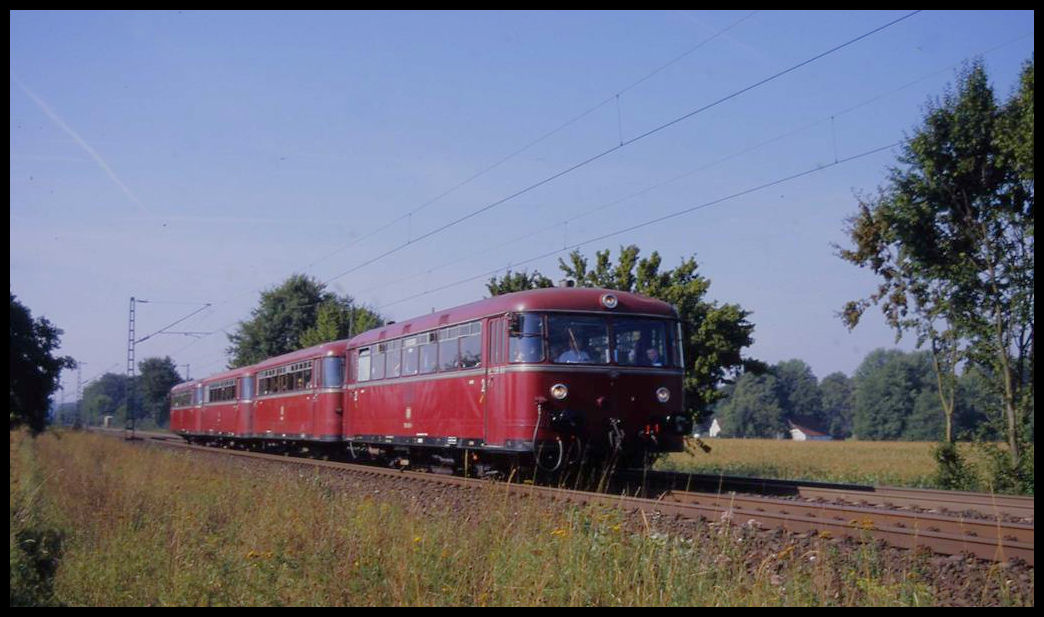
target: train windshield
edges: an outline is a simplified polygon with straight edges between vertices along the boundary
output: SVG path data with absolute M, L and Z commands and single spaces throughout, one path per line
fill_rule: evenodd
M 511 333 L 511 347 L 512 361 L 540 362 L 545 356 L 552 362 L 562 364 L 585 364 L 645 367 L 682 367 L 676 323 L 666 319 L 620 315 L 606 316 L 552 313 L 547 315 L 546 338 L 542 337 L 544 325 L 540 315 L 524 315 L 520 331 Z
M 628 366 L 645 366 L 662 367 L 671 365 L 667 339 L 670 329 L 664 320 L 645 318 L 614 318 L 613 323 L 614 353 L 617 364 Z
M 609 334 L 608 323 L 605 318 L 597 316 L 561 314 L 550 314 L 548 318 L 548 343 L 551 361 L 559 363 L 608 364 L 610 360 Z

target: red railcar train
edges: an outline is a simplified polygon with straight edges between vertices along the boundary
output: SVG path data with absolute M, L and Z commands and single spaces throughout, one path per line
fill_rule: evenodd
M 636 294 L 589 288 L 550 288 L 507 294 L 371 330 L 353 338 L 301 350 L 172 389 L 172 429 L 191 440 L 231 440 L 312 448 L 325 444 L 359 455 L 375 455 L 390 459 L 490 462 L 496 459 L 529 460 L 546 469 L 559 469 L 585 458 L 616 458 L 630 465 L 650 452 L 680 451 L 692 424 L 683 407 L 681 329 L 676 311 L 669 304 Z M 209 403 L 210 387 L 222 397 L 233 391 L 236 398 Z M 224 416 L 237 406 L 234 426 Z M 210 421 L 208 405 L 222 416 Z

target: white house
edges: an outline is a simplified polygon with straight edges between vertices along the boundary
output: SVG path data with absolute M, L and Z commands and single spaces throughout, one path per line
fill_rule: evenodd
M 717 437 L 721 431 L 720 423 L 719 425 L 717 418 L 712 418 L 710 422 L 696 427 L 693 433 L 693 437 Z
M 796 423 L 792 421 L 788 420 L 791 437 L 794 441 L 804 441 L 808 440 L 817 441 L 828 441 L 832 440 L 831 435 Z

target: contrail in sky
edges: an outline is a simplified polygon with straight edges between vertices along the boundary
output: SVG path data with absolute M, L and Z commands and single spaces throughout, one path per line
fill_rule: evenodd
M 153 214 L 117 176 L 110 166 L 105 162 L 97 152 L 57 115 L 48 105 L 12 74 L 12 78 L 24 93 L 31 98 L 50 120 L 75 140 L 94 160 L 105 172 L 110 178 L 134 203 L 148 213 Z

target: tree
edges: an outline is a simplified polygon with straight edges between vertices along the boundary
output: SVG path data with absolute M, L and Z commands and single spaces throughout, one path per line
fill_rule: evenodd
M 331 298 L 320 304 L 315 326 L 302 333 L 300 340 L 300 347 L 304 348 L 327 342 L 349 338 L 356 334 L 382 325 L 383 321 L 377 313 L 367 308 L 354 305 L 349 298 Z
M 943 420 L 934 384 L 934 376 L 929 352 L 916 352 L 908 353 L 898 350 L 877 349 L 867 355 L 853 375 L 853 396 L 852 425 L 855 436 L 860 439 L 877 440 L 924 440 L 941 433 Z
M 898 165 L 890 170 L 888 183 L 872 198 L 860 198 L 858 214 L 848 220 L 846 230 L 855 246 L 840 251 L 841 258 L 874 272 L 882 281 L 869 297 L 848 303 L 841 316 L 854 328 L 867 308 L 878 304 L 898 338 L 910 330 L 916 335 L 918 347 L 928 344 L 936 376 L 936 386 L 945 420 L 945 440 L 952 441 L 959 367 L 965 364 L 977 365 L 993 378 L 991 385 L 1003 412 L 1012 468 L 1020 468 L 1033 412 L 1033 312 L 1034 308 L 1033 207 L 1033 59 L 1025 64 L 1017 93 L 1003 106 L 998 106 L 981 62 L 972 63 L 960 76 L 955 90 L 928 104 L 924 121 L 904 144 Z
M 852 381 L 843 372 L 836 372 L 826 376 L 820 383 L 819 386 L 823 417 L 830 434 L 836 439 L 844 439 L 852 435 Z
M 716 406 L 716 412 L 723 434 L 735 437 L 750 437 L 773 438 L 786 432 L 785 415 L 779 400 L 779 386 L 777 378 L 770 374 L 757 375 L 753 373 L 745 373 L 739 377 L 734 386 L 729 388 L 729 395 Z
M 15 294 L 10 294 L 10 426 L 12 430 L 19 426 L 26 425 L 34 435 L 43 431 L 47 424 L 48 400 L 58 387 L 61 370 L 76 368 L 75 360 L 68 356 L 55 357 L 53 353 L 60 345 L 60 337 L 64 332 L 42 317 L 34 320 L 29 309 L 17 301 Z
M 100 424 L 103 416 L 110 415 L 120 418 L 126 418 L 126 396 L 130 379 L 126 374 L 106 373 L 85 387 L 83 391 L 83 404 L 87 423 L 94 425 Z
M 354 306 L 350 297 L 341 298 L 325 289 L 325 284 L 304 275 L 294 274 L 278 287 L 262 293 L 259 306 L 252 311 L 252 319 L 240 323 L 235 332 L 228 335 L 231 345 L 227 350 L 231 357 L 229 368 L 242 367 L 305 347 L 301 340 L 320 342 L 345 338 L 366 328 L 382 325 L 384 320 L 370 310 Z M 325 307 L 324 324 L 319 324 L 320 307 Z M 349 328 L 343 328 L 346 318 Z M 336 336 L 330 340 L 326 336 Z
M 503 278 L 492 277 L 487 284 L 487 288 L 491 296 L 495 296 L 513 292 L 521 291 L 538 288 L 544 288 L 553 287 L 553 283 L 550 279 L 536 271 L 529 273 L 525 271 L 512 273 L 509 269 Z
M 822 414 L 822 401 L 817 378 L 808 364 L 797 358 L 774 365 L 770 369 L 771 373 L 775 376 L 779 401 L 785 418 L 790 419 L 796 417 L 808 418 L 825 427 L 825 423 Z
M 172 387 L 182 381 L 173 360 L 169 357 L 163 358 L 148 358 L 139 363 L 139 373 L 135 390 L 140 401 L 141 407 L 140 411 L 141 417 L 151 418 L 157 426 L 166 427 L 169 423 L 169 394 Z

